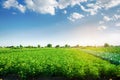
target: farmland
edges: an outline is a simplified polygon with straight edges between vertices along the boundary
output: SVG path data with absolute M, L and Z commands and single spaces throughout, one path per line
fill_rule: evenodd
M 116 65 L 119 65 L 120 63 L 120 47 L 101 47 L 97 48 L 91 47 L 92 48 L 87 48 L 84 50 L 82 50 L 93 55 L 101 58 L 111 62 L 112 63 Z
M 88 48 L 84 49 L 78 48 L 24 48 L 18 49 L 4 48 L 0 48 L 0 74 L 1 78 L 6 76 L 10 74 L 14 74 L 18 76 L 19 76 L 20 80 L 29 79 L 37 79 L 37 77 L 63 77 L 69 80 L 103 80 L 116 79 L 120 78 L 120 64 L 115 64 L 110 62 L 109 59 L 111 59 L 113 55 L 113 62 L 114 61 L 120 62 L 120 47 L 112 49 L 111 48 L 104 48 L 106 49 L 100 48 Z M 103 59 L 103 54 L 105 58 L 106 57 L 107 59 Z M 110 58 L 107 58 L 110 54 L 111 55 Z M 113 51 L 114 49 L 115 51 L 115 52 Z M 104 54 L 107 53 L 106 55 Z M 99 56 L 96 56 L 97 55 Z

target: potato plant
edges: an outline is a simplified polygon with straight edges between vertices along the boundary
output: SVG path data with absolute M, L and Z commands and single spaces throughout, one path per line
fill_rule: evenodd
M 29 49 L 24 48 L 22 49 L 13 49 L 1 50 L 0 53 L 0 76 L 5 76 L 8 74 L 15 74 L 19 76 L 23 80 L 23 79 L 27 79 L 30 77 L 53 77 L 58 76 L 65 77 L 69 79 L 76 78 L 83 80 L 90 79 L 94 80 L 99 79 L 105 78 L 108 79 L 114 77 L 119 77 L 120 75 L 120 67 L 112 64 L 107 61 L 101 59 L 92 55 L 88 54 L 85 52 L 79 49 L 71 48 L 41 48 L 37 49 L 35 48 Z

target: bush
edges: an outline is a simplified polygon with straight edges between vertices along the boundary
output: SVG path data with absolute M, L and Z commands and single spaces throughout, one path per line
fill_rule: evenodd
M 66 43 L 65 48 L 69 48 L 71 46 L 67 44 Z
M 18 47 L 23 48 L 23 46 L 21 45 Z
M 106 44 L 105 42 L 104 47 L 109 47 L 110 46 L 107 42 Z
M 55 48 L 59 48 L 60 46 L 61 45 L 56 45 Z
M 39 48 L 40 48 L 40 45 L 36 46 Z
M 47 44 L 47 47 L 51 48 L 52 46 L 52 44 Z

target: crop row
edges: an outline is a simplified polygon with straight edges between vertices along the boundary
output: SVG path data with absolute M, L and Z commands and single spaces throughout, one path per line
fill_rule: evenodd
M 110 50 L 109 52 L 98 50 L 94 51 L 96 50 L 82 50 L 85 51 L 87 53 L 88 53 L 101 58 L 105 60 L 109 61 L 114 64 L 119 65 L 120 65 L 120 54 L 118 53 L 110 53 Z
M 119 64 L 118 66 L 111 64 L 110 63 L 106 61 L 89 54 L 87 54 L 84 52 L 77 49 L 55 49 L 51 48 L 53 49 L 47 49 L 31 50 L 15 51 L 8 53 L 4 54 L 0 54 L 0 75 L 3 76 L 7 75 L 8 74 L 15 74 L 19 75 L 22 79 L 28 79 L 26 78 L 33 76 L 31 77 L 42 76 L 50 76 L 48 77 L 57 76 L 61 76 L 71 78 L 78 77 L 76 78 L 84 79 L 84 80 L 88 78 L 88 79 L 90 78 L 94 80 L 104 78 L 102 77 L 107 78 L 116 77 L 120 77 L 120 68 Z

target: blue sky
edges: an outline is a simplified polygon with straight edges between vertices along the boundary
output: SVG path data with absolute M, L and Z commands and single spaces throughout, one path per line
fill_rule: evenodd
M 41 44 L 39 45 L 44 46 L 50 43 L 54 45 L 58 45 L 56 44 L 63 45 L 67 44 L 74 45 L 78 44 L 81 45 L 103 45 L 104 43 L 108 43 L 114 45 L 120 45 L 120 0 L 0 0 L 0 46 L 18 45 L 22 44 L 23 45 L 36 45 Z

